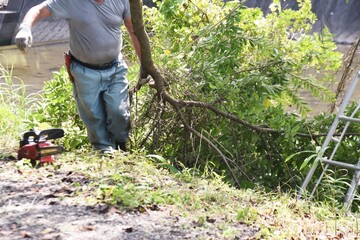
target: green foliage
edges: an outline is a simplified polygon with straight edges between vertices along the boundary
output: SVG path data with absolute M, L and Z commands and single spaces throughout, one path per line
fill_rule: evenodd
M 37 110 L 32 113 L 32 117 L 30 127 L 36 128 L 40 125 L 51 127 L 63 128 L 65 132 L 65 136 L 59 140 L 66 150 L 73 150 L 79 148 L 88 144 L 85 128 L 77 112 L 76 105 L 73 99 L 72 90 L 72 85 L 68 78 L 68 74 L 65 67 L 62 67 L 59 72 L 54 72 L 54 76 L 52 80 L 45 82 L 41 96 L 42 100 L 37 102 Z
M 163 157 L 158 155 L 153 155 L 151 154 L 147 156 L 150 158 L 152 158 L 158 160 L 159 163 L 161 163 L 161 166 L 166 169 L 167 169 L 173 173 L 178 173 L 179 171 L 176 167 L 164 158 Z
M 32 109 L 31 104 L 35 99 L 32 95 L 27 96 L 25 90 L 25 86 L 21 80 L 17 79 L 12 76 L 12 69 L 7 69 L 0 64 L 0 136 L 0 140 L 3 151 L 10 147 L 14 147 L 15 143 L 17 145 L 21 134 L 26 130 L 26 125 L 23 120 L 27 119 Z
M 250 216 L 250 208 L 251 207 L 247 206 L 245 207 L 242 209 L 241 209 L 238 211 L 236 219 L 239 221 L 244 221 L 249 222 L 250 218 L 249 220 Z
M 317 17 L 311 12 L 311 0 L 299 0 L 299 10 L 281 9 L 280 1 L 274 1 L 271 7 L 271 13 L 265 16 L 260 9 L 246 8 L 236 1 L 224 3 L 220 1 L 165 0 L 158 4 L 158 8 L 145 9 L 145 22 L 152 46 L 152 54 L 163 75 L 170 84 L 169 91 L 174 97 L 186 100 L 207 102 L 225 113 L 230 113 L 253 125 L 271 128 L 278 131 L 270 133 L 253 131 L 246 126 L 222 118 L 211 112 L 197 108 L 182 109 L 190 126 L 215 143 L 230 160 L 231 169 L 244 187 L 260 184 L 270 188 L 295 188 L 303 178 L 302 173 L 306 171 L 310 162 L 303 162 L 311 153 L 294 156 L 293 161 L 285 161 L 287 157 L 297 152 L 314 151 L 317 144 L 309 138 L 298 137 L 297 133 L 327 132 L 329 119 L 308 120 L 297 115 L 307 116 L 309 108 L 302 96 L 307 91 L 320 100 L 331 101 L 334 95 L 326 88 L 324 83 L 332 79 L 341 62 L 341 54 L 335 51 L 336 47 L 327 28 L 319 34 L 310 34 L 310 29 Z M 170 106 L 159 104 L 153 94 L 152 90 L 144 88 L 138 93 L 134 107 L 134 125 L 133 134 L 135 144 L 159 155 L 179 161 L 186 167 L 197 167 L 203 172 L 210 163 L 218 174 L 228 176 L 227 180 L 231 181 L 229 172 L 221 157 L 213 153 L 209 146 L 187 131 L 176 116 Z M 294 115 L 287 113 L 289 107 L 295 107 Z
M 341 207 L 343 203 L 345 195 L 349 187 L 354 171 L 350 170 L 345 170 L 338 167 L 330 166 L 325 172 L 324 177 L 316 191 L 314 196 L 317 200 L 321 200 L 334 207 Z M 301 169 L 304 174 L 308 172 L 315 162 L 319 160 L 318 156 L 322 156 L 325 158 L 330 158 L 336 145 L 336 141 L 330 141 L 328 148 L 323 152 L 320 151 L 322 142 L 325 138 L 325 137 L 318 137 L 311 141 L 312 146 L 306 145 L 303 147 L 301 146 L 302 142 L 297 141 L 297 149 L 306 149 L 306 151 L 299 151 L 286 159 L 289 165 L 297 169 Z M 360 157 L 360 152 L 358 148 L 359 138 L 357 134 L 360 130 L 359 124 L 349 124 L 347 131 L 349 135 L 344 137 L 337 149 L 332 159 L 338 161 L 356 165 Z M 335 115 L 329 116 L 325 114 L 319 114 L 311 120 L 307 121 L 304 127 L 310 130 L 312 134 L 328 133 L 334 119 Z M 310 193 L 315 185 L 315 182 L 319 177 L 325 166 L 320 164 L 316 171 L 307 188 Z M 353 102 L 346 110 L 345 115 L 350 116 L 354 111 L 357 104 Z M 344 129 L 346 122 L 341 120 L 336 131 L 340 133 Z M 352 208 L 357 210 L 359 202 L 355 201 Z M 358 112 L 353 116 L 356 118 L 360 118 L 360 113 Z M 300 179 L 303 180 L 304 176 Z

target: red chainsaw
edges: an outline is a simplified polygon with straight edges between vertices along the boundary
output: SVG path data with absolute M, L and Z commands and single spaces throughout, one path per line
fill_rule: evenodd
M 54 155 L 63 152 L 64 148 L 61 146 L 56 146 L 49 140 L 60 138 L 64 136 L 64 130 L 55 128 L 53 129 L 49 129 L 41 131 L 36 131 L 32 129 L 29 131 L 24 133 L 23 138 L 20 142 L 20 148 L 18 151 L 18 160 L 21 160 L 23 158 L 29 159 L 33 161 L 40 161 L 40 163 L 51 163 L 55 161 Z

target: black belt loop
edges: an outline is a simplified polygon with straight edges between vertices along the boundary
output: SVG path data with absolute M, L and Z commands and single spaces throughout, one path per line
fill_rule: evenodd
M 78 63 L 79 64 L 85 67 L 96 70 L 104 70 L 108 69 L 112 67 L 119 62 L 118 61 L 117 59 L 116 59 L 111 62 L 103 64 L 104 65 L 98 65 L 100 66 L 93 65 L 86 63 L 83 62 L 79 60 L 72 55 L 70 51 L 68 51 L 69 55 L 71 56 L 71 60 Z

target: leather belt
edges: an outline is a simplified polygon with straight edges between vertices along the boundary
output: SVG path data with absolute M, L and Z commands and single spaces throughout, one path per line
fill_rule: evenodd
M 100 65 L 94 65 L 86 63 L 85 63 L 81 61 L 76 58 L 69 52 L 70 57 L 71 55 L 71 60 L 78 63 L 79 64 L 85 67 L 96 70 L 104 70 L 108 69 L 112 67 L 118 63 L 118 61 L 119 60 L 115 59 L 112 61 L 111 62 Z

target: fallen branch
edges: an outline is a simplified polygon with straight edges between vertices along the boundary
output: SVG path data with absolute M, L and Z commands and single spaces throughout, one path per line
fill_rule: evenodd
M 141 54 L 141 65 L 144 71 L 150 75 L 154 82 L 153 88 L 156 90 L 156 95 L 162 102 L 167 103 L 173 108 L 178 118 L 185 127 L 186 130 L 194 134 L 194 135 L 208 144 L 210 148 L 214 150 L 221 158 L 223 162 L 227 167 L 236 185 L 239 186 L 238 180 L 231 165 L 232 161 L 219 149 L 215 143 L 195 129 L 190 125 L 186 118 L 182 108 L 199 108 L 211 111 L 217 115 L 244 126 L 260 135 L 265 133 L 268 134 L 282 134 L 285 132 L 262 126 L 252 124 L 231 113 L 218 109 L 215 104 L 208 103 L 197 101 L 186 101 L 175 98 L 167 92 L 168 85 L 165 78 L 159 70 L 154 64 L 152 57 L 149 38 L 145 30 L 143 20 L 142 5 L 140 0 L 130 0 L 130 5 L 134 31 L 140 42 Z M 148 83 L 149 79 L 139 81 L 130 91 L 131 94 L 139 90 L 143 85 Z M 313 139 L 326 136 L 326 134 L 311 134 L 297 133 L 296 135 L 300 137 L 308 137 Z M 239 170 L 246 178 L 246 173 L 241 169 Z M 355 135 L 354 133 L 345 135 Z M 155 129 L 154 127 L 151 132 Z
M 151 76 L 155 83 L 155 88 L 159 97 L 164 101 L 169 103 L 173 107 L 183 123 L 187 130 L 192 132 L 198 137 L 208 143 L 211 148 L 220 155 L 227 167 L 231 174 L 233 179 L 237 186 L 240 186 L 239 182 L 232 169 L 227 158 L 221 151 L 218 147 L 207 138 L 191 127 L 186 120 L 180 109 L 184 103 L 176 99 L 169 95 L 166 90 L 167 85 L 168 85 L 158 69 L 155 66 L 152 58 L 149 39 L 144 27 L 142 12 L 142 5 L 140 0 L 130 0 L 130 4 L 133 26 L 134 24 L 134 31 L 139 40 L 141 49 L 141 64 L 145 72 L 146 72 Z M 137 85 L 134 90 L 138 90 L 142 86 Z

